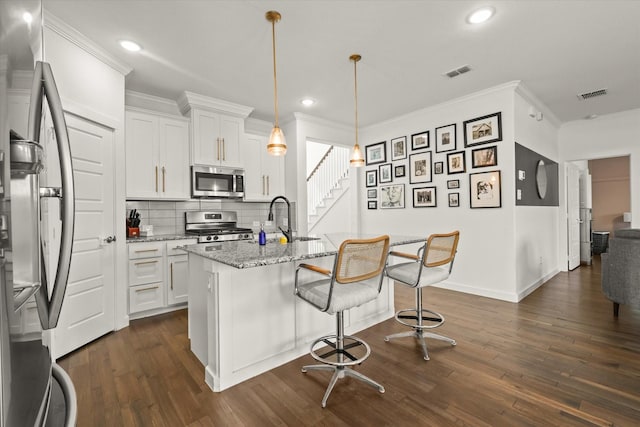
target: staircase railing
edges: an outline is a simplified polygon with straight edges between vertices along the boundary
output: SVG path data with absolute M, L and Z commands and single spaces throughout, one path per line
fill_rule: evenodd
M 349 171 L 349 149 L 343 147 L 331 146 L 307 178 L 308 208 L 308 214 L 312 215 L 316 213 L 319 206 L 323 206 L 323 203 L 326 198 L 331 196 L 331 191 L 338 187 L 341 179 L 348 177 Z

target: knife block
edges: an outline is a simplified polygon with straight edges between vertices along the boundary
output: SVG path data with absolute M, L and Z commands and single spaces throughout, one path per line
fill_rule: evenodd
M 140 231 L 139 227 L 127 227 L 127 237 L 139 237 L 140 233 Z

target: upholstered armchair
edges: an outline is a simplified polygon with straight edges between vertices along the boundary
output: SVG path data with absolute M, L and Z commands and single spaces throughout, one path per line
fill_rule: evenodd
M 640 229 L 619 229 L 614 232 L 614 237 L 609 240 L 609 247 L 607 252 L 601 254 L 602 280 L 602 289 L 605 296 L 613 302 L 614 317 L 618 317 L 620 303 L 640 308 Z

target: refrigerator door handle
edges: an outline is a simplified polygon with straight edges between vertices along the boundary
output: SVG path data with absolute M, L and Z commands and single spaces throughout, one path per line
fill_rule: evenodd
M 46 316 L 41 316 L 42 329 L 51 329 L 57 326 L 66 290 L 70 267 L 74 233 L 75 200 L 72 159 L 69 138 L 63 109 L 50 64 L 37 61 L 35 75 L 40 78 L 40 89 L 35 88 L 38 83 L 34 77 L 34 90 L 32 90 L 32 101 L 34 96 L 39 105 L 30 105 L 30 132 L 39 137 L 40 128 L 39 121 L 32 118 L 41 118 L 42 102 L 42 93 L 46 96 L 54 128 L 57 144 L 62 186 L 60 190 L 61 204 L 61 232 L 59 253 L 56 273 L 50 299 L 47 294 L 48 290 L 46 278 L 45 263 L 42 261 L 42 283 L 46 286 L 41 286 L 40 291 L 37 295 L 40 301 L 38 305 L 44 305 L 46 309 Z M 41 259 L 44 260 L 44 253 L 41 241 Z

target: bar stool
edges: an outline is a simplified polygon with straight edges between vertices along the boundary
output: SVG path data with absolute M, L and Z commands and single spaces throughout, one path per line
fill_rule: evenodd
M 301 367 L 303 373 L 312 370 L 321 370 L 332 371 L 333 375 L 322 400 L 322 407 L 326 407 L 327 400 L 338 379 L 349 376 L 364 382 L 378 389 L 380 393 L 384 393 L 384 387 L 366 376 L 352 369 L 351 366 L 358 365 L 368 358 L 371 352 L 369 345 L 357 337 L 344 335 L 344 311 L 376 299 L 381 291 L 389 245 L 389 236 L 384 235 L 373 239 L 359 239 L 345 240 L 340 246 L 332 271 L 316 266 L 303 263 L 297 267 L 295 275 L 295 295 L 307 302 L 319 310 L 336 316 L 336 334 L 324 336 L 314 341 L 310 349 L 311 356 L 323 365 L 309 365 Z M 303 283 L 299 279 L 300 269 L 324 276 L 324 278 Z
M 422 348 L 425 361 L 429 359 L 427 345 L 424 338 L 438 339 L 456 346 L 456 341 L 448 337 L 429 332 L 428 331 L 442 325 L 445 321 L 444 316 L 434 311 L 423 308 L 422 295 L 422 288 L 446 280 L 450 275 L 455 257 L 459 238 L 459 230 L 448 234 L 434 234 L 428 237 L 427 241 L 418 251 L 416 255 L 393 251 L 388 255 L 412 260 L 386 267 L 386 275 L 391 279 L 416 289 L 415 296 L 416 304 L 415 308 L 399 310 L 394 317 L 399 323 L 412 328 L 412 331 L 398 333 L 387 336 L 383 339 L 387 342 L 392 339 L 404 337 L 414 336 Z

